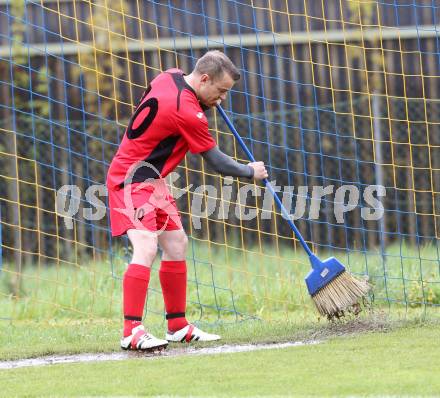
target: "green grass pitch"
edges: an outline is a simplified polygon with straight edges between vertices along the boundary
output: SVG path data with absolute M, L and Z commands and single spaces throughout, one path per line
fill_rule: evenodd
M 0 383 L 2 396 L 168 396 L 212 397 L 291 396 L 434 396 L 440 395 L 440 348 L 437 343 L 440 339 L 439 325 L 431 323 L 425 324 L 414 323 L 403 328 L 394 328 L 384 333 L 371 331 L 367 333 L 330 337 L 315 345 L 260 351 L 200 356 L 187 356 L 94 363 L 55 365 L 40 367 L 6 370 L 0 371 Z

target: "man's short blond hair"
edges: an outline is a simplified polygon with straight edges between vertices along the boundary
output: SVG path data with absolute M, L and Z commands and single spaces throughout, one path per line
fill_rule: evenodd
M 198 60 L 194 69 L 195 73 L 200 75 L 203 74 L 207 74 L 211 79 L 215 80 L 219 79 L 226 73 L 235 81 L 240 80 L 240 74 L 237 68 L 227 56 L 222 52 L 217 50 L 213 50 L 207 52 Z

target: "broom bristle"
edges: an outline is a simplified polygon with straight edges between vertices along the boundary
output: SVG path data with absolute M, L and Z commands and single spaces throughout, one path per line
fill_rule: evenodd
M 359 280 L 355 278 L 348 272 L 344 271 L 315 294 L 312 298 L 320 314 L 328 317 L 329 319 L 342 316 L 346 310 L 358 305 L 360 299 L 366 295 L 372 286 L 365 280 Z

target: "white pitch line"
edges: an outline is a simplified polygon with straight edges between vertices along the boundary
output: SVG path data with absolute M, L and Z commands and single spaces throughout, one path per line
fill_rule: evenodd
M 97 362 L 108 361 L 118 361 L 132 359 L 156 359 L 166 357 L 204 355 L 212 355 L 230 353 L 246 352 L 271 349 L 283 349 L 285 348 L 317 344 L 321 341 L 316 341 L 300 342 L 294 342 L 267 344 L 227 345 L 218 346 L 214 347 L 198 348 L 189 347 L 183 350 L 176 349 L 154 354 L 150 353 L 129 352 L 109 353 L 94 353 L 71 355 L 57 355 L 11 361 L 0 361 L 0 369 L 12 369 L 25 367 L 40 366 L 71 363 Z

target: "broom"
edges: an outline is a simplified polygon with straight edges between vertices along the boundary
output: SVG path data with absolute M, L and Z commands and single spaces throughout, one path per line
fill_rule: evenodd
M 282 214 L 289 224 L 295 235 L 308 255 L 311 263 L 312 269 L 305 279 L 308 290 L 320 314 L 330 319 L 342 317 L 345 311 L 351 311 L 357 314 L 360 310 L 360 299 L 366 295 L 371 287 L 366 280 L 361 280 L 357 279 L 347 272 L 343 264 L 333 257 L 327 259 L 322 261 L 312 252 L 299 231 L 291 219 L 289 214 L 271 185 L 267 178 L 263 180 L 266 187 L 270 191 Z M 252 162 L 256 162 L 253 156 L 220 105 L 217 105 L 217 109 L 233 134 L 248 157 Z

